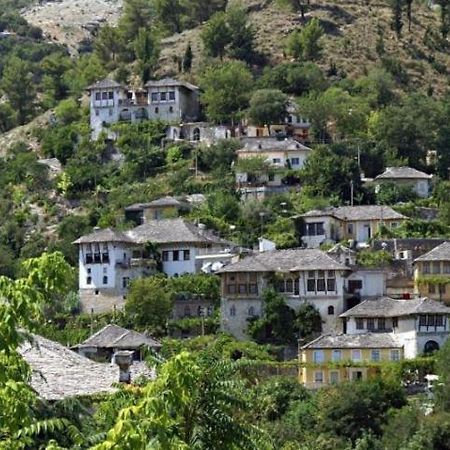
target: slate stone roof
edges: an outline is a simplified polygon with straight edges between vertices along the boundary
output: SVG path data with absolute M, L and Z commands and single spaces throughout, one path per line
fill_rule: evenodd
M 446 314 L 450 315 L 450 308 L 442 303 L 428 298 L 423 298 L 404 300 L 399 300 L 385 297 L 375 300 L 366 300 L 340 315 L 341 318 L 352 317 L 394 317 L 407 316 L 419 314 Z
M 105 229 L 99 229 L 87 235 L 81 237 L 72 243 L 76 244 L 91 243 L 114 242 L 122 242 L 133 243 L 129 236 L 122 232 L 113 230 L 109 228 Z
M 133 211 L 152 208 L 161 207 L 173 207 L 171 206 L 180 207 L 184 204 L 173 197 L 169 196 L 166 196 L 147 203 L 137 203 L 129 206 L 125 208 L 125 211 Z
M 178 80 L 171 78 L 163 78 L 165 79 L 156 80 L 152 80 L 148 81 L 145 85 L 145 87 L 176 87 L 174 86 L 184 87 L 189 90 L 194 91 L 196 91 L 200 89 L 196 86 L 187 82 Z
M 402 166 L 404 167 L 387 167 L 385 171 L 381 174 L 374 178 L 378 180 L 387 179 L 431 179 L 433 175 L 430 175 L 410 167 Z
M 106 79 L 100 80 L 91 85 L 86 88 L 87 90 L 100 89 L 123 87 L 122 85 L 114 80 L 108 78 L 104 78 Z
M 344 265 L 339 263 L 322 251 L 317 249 L 291 249 L 287 250 L 277 250 L 258 253 L 244 258 L 236 263 L 227 265 L 216 273 L 253 272 L 284 272 L 308 270 L 350 270 Z
M 340 220 L 351 221 L 387 220 L 400 220 L 407 219 L 407 217 L 397 212 L 388 206 L 380 205 L 362 205 L 358 206 L 354 206 L 332 207 L 321 210 L 313 210 L 301 215 L 295 217 L 315 217 L 332 216 Z
M 107 348 L 111 349 L 115 348 L 124 349 L 138 349 L 142 346 L 147 346 L 153 348 L 161 348 L 161 343 L 150 337 L 132 330 L 128 330 L 114 324 L 109 324 L 97 332 L 80 344 L 76 346 L 77 348 L 90 347 Z
M 427 253 L 419 257 L 414 261 L 450 261 L 450 241 L 445 241 Z
M 41 398 L 48 400 L 60 400 L 68 397 L 85 396 L 114 392 L 117 388 L 115 386 L 119 380 L 119 366 L 102 363 L 98 363 L 78 354 L 62 345 L 39 336 L 33 336 L 33 343 L 25 342 L 19 347 L 19 352 L 32 369 L 31 386 Z M 132 364 L 131 369 L 132 379 L 140 375 L 153 376 L 152 372 L 142 364 Z
M 328 335 L 323 335 L 316 339 L 301 347 L 301 349 L 362 349 L 366 348 L 370 349 L 389 348 L 402 348 L 403 346 L 397 342 L 394 335 L 387 333 L 367 333 L 363 334 L 356 334 L 352 335 L 348 334 Z
M 305 146 L 299 142 L 291 138 L 281 139 L 270 137 L 261 138 L 261 137 L 248 137 L 240 139 L 244 146 L 244 147 L 238 150 L 237 153 L 253 152 L 257 152 L 284 151 L 296 151 L 301 150 L 310 151 L 311 149 Z
M 180 243 L 193 243 L 218 244 L 235 246 L 234 244 L 221 239 L 210 232 L 206 230 L 202 230 L 194 224 L 188 222 L 181 218 L 174 219 L 151 220 L 127 232 L 127 235 L 136 243 L 144 243 L 151 242 L 157 244 Z

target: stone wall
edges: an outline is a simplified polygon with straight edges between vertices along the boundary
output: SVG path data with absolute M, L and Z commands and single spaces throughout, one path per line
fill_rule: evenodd
M 102 313 L 113 312 L 115 307 L 117 310 L 124 308 L 125 300 L 118 290 L 114 289 L 102 290 L 96 290 L 84 289 L 79 291 L 82 311 L 88 313 L 92 312 L 97 313 Z

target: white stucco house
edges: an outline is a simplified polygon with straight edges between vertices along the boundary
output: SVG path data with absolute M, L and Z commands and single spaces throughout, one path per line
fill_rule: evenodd
M 387 167 L 386 170 L 375 178 L 376 188 L 377 190 L 384 183 L 394 183 L 399 185 L 410 186 L 413 191 L 421 198 L 426 198 L 430 196 L 431 181 L 433 177 L 432 175 L 428 174 L 410 167 L 402 166 L 404 167 Z
M 180 218 L 175 219 L 148 220 L 144 224 L 126 232 L 122 232 L 109 229 L 97 230 L 90 234 L 81 237 L 73 243 L 79 245 L 79 293 L 83 310 L 98 312 L 110 311 L 123 306 L 131 280 L 161 272 L 169 276 L 199 273 L 204 265 L 204 255 L 214 255 L 217 269 L 229 261 L 234 244 L 221 239 L 201 226 L 197 226 Z M 219 257 L 223 253 L 223 262 Z
M 187 82 L 167 78 L 160 80 L 149 81 L 142 89 L 131 89 L 111 79 L 106 79 L 98 81 L 87 88 L 90 96 L 90 123 L 93 139 L 97 138 L 102 130 L 107 129 L 108 125 L 120 122 L 136 122 L 144 120 L 160 120 L 166 122 L 174 122 L 178 124 L 182 122 L 191 122 L 197 120 L 199 115 L 199 88 Z

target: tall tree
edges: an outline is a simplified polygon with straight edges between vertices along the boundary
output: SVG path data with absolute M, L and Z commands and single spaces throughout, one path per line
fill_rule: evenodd
M 287 52 L 297 60 L 302 61 L 312 61 L 320 58 L 322 49 L 321 39 L 324 32 L 318 19 L 314 18 L 305 26 L 301 29 L 298 29 L 291 33 L 288 40 L 287 47 Z
M 167 31 L 171 34 L 176 33 L 180 33 L 182 30 L 182 20 L 183 16 L 186 12 L 180 0 L 152 0 L 152 5 L 157 16 L 158 20 Z
M 234 61 L 229 61 L 219 65 L 214 65 L 208 68 L 202 76 L 200 80 L 200 85 L 204 92 L 201 100 L 205 106 L 208 119 L 215 123 L 236 123 L 242 116 L 245 109 L 247 108 L 251 93 L 253 82 L 252 76 L 246 65 L 242 62 Z
M 160 51 L 159 44 L 154 32 L 148 29 L 140 28 L 134 44 L 135 53 L 138 61 L 139 74 L 144 85 L 152 76 L 157 65 Z
M 400 38 L 403 27 L 403 14 L 404 0 L 391 0 L 392 15 L 391 26 L 395 32 L 398 38 Z
M 207 54 L 213 57 L 219 57 L 221 60 L 225 54 L 225 48 L 230 43 L 231 35 L 227 20 L 227 14 L 224 12 L 218 12 L 212 16 L 203 29 L 201 33 L 201 38 Z
M 253 59 L 255 51 L 254 47 L 255 45 L 255 37 L 256 33 L 252 24 L 250 23 L 247 11 L 243 8 L 236 4 L 230 7 L 227 11 L 227 21 L 230 35 L 229 50 L 229 54 L 231 57 L 249 62 Z
M 17 112 L 19 124 L 25 123 L 30 116 L 34 108 L 34 101 L 36 96 L 30 64 L 16 56 L 12 56 L 8 61 L 4 70 L 1 85 L 2 89 L 7 96 L 10 104 Z
M 146 29 L 150 28 L 153 22 L 154 16 L 149 0 L 124 0 L 123 13 L 119 22 L 119 28 L 124 34 L 126 42 L 132 42 L 137 36 L 140 29 Z
M 182 68 L 183 72 L 187 73 L 191 71 L 192 67 L 193 57 L 192 47 L 190 42 L 188 42 L 188 44 L 182 60 Z

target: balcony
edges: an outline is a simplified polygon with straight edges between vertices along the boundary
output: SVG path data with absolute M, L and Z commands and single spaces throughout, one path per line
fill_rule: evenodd
M 94 100 L 93 105 L 95 108 L 110 107 L 114 107 L 114 100 L 112 99 L 108 99 L 104 100 Z
M 130 261 L 130 267 L 147 268 L 151 269 L 156 268 L 157 263 L 155 259 L 151 258 L 132 258 Z

